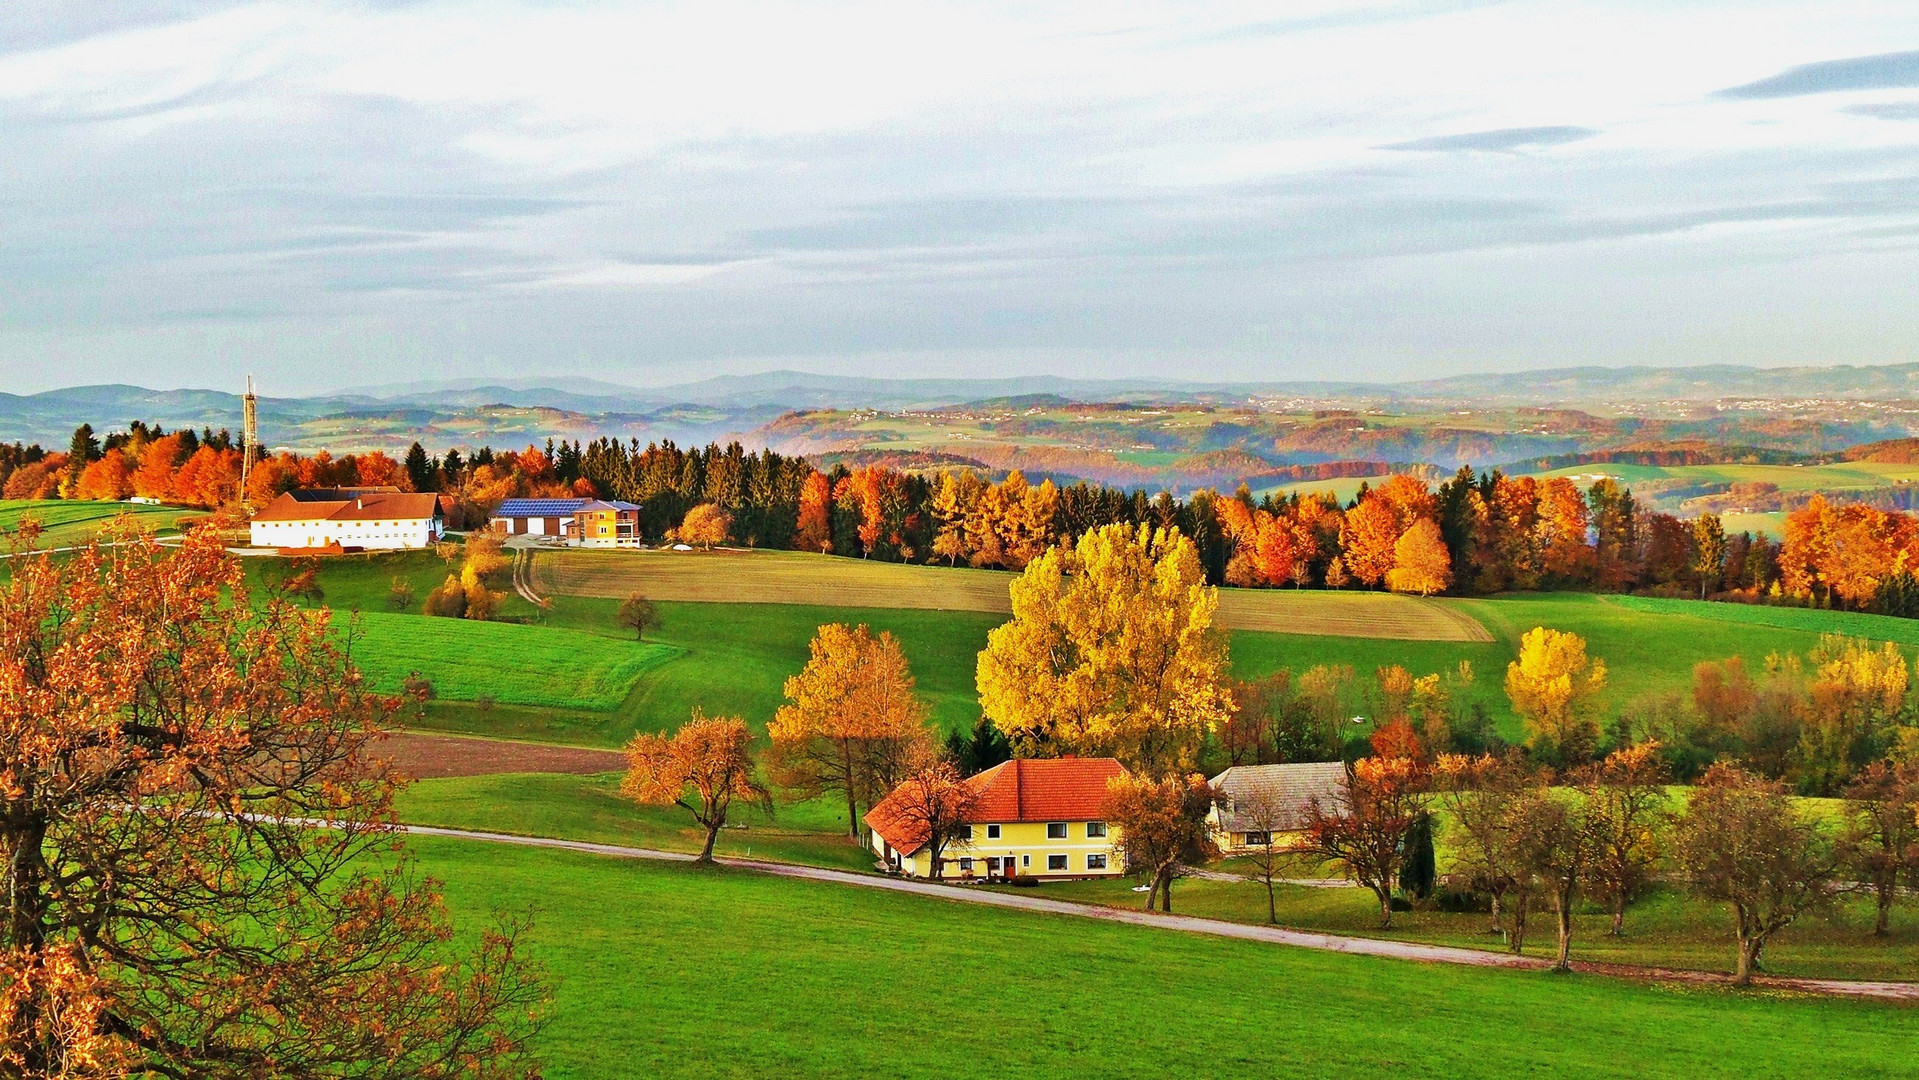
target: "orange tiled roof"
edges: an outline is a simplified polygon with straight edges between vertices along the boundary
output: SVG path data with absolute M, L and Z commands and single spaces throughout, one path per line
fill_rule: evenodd
M 286 492 L 254 515 L 254 521 L 381 520 L 414 520 L 433 517 L 438 509 L 438 497 L 433 493 L 410 493 L 390 491 L 369 491 L 344 498 L 311 498 L 312 492 Z
M 1110 758 L 1059 758 L 1055 759 L 1014 759 L 970 777 L 966 782 L 979 794 L 977 806 L 965 819 L 975 824 L 1099 820 L 1109 781 L 1126 772 L 1117 760 Z M 921 823 L 902 820 L 896 792 L 876 804 L 863 820 L 894 849 L 909 857 L 927 841 Z

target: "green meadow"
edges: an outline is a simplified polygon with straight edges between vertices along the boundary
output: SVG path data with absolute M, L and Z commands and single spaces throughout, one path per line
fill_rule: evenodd
M 1393 1075 L 1455 1079 L 1539 1074 L 1566 1077 L 1890 1078 L 1912 1076 L 1919 1013 L 1883 1004 L 1591 977 L 1459 968 L 1316 952 L 766 876 L 433 838 L 411 840 L 425 872 L 444 882 L 455 919 L 470 930 L 499 909 L 533 911 L 528 954 L 547 965 L 554 984 L 553 1017 L 537 1041 L 549 1076 L 561 1080 L 648 1077 L 1201 1077 Z
M 143 527 L 156 532 L 167 532 L 176 528 L 182 515 L 192 516 L 202 512 L 182 508 L 109 501 L 55 500 L 0 500 L 0 536 L 16 533 L 23 520 L 30 517 L 39 523 L 43 530 L 37 544 L 43 547 L 54 547 L 85 543 L 121 516 L 130 516 Z

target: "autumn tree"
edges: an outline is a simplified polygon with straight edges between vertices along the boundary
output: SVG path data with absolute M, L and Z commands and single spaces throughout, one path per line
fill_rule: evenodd
M 659 615 L 653 602 L 639 592 L 632 592 L 622 600 L 616 612 L 616 618 L 619 626 L 634 631 L 637 640 L 644 640 L 646 630 L 659 626 Z
M 1386 575 L 1386 584 L 1391 591 L 1427 596 L 1444 591 L 1453 583 L 1450 556 L 1437 523 L 1428 518 L 1419 518 L 1394 544 L 1394 566 Z
M 707 718 L 696 706 L 691 719 L 670 737 L 660 733 L 637 733 L 625 747 L 629 768 L 620 788 L 623 795 L 642 805 L 677 806 L 688 811 L 706 833 L 697 863 L 711 864 L 717 835 L 725 826 L 735 799 L 772 813 L 771 793 L 756 777 L 750 734 L 744 721 L 737 718 Z
M 685 544 L 697 544 L 709 551 L 714 544 L 724 544 L 730 537 L 732 522 L 731 515 L 724 509 L 712 503 L 701 503 L 688 510 L 678 531 L 678 539 Z
M 1514 858 L 1516 874 L 1535 883 L 1549 903 L 1555 917 L 1557 944 L 1553 970 L 1570 971 L 1570 950 L 1574 931 L 1573 914 L 1580 888 L 1585 883 L 1597 846 L 1598 827 L 1585 801 L 1542 785 L 1528 790 L 1512 805 L 1507 826 L 1512 835 L 1508 848 Z M 1523 934 L 1515 936 L 1523 943 Z
M 979 805 L 979 791 L 966 781 L 952 762 L 934 761 L 908 774 L 874 809 L 874 815 L 884 815 L 898 826 L 901 834 L 922 839 L 934 880 L 943 879 L 946 849 L 958 839 Z
M 1448 817 L 1454 858 L 1453 873 L 1464 877 L 1473 889 L 1489 895 L 1491 932 L 1505 934 L 1503 905 L 1508 895 L 1521 888 L 1511 829 L 1515 806 L 1535 784 L 1535 770 L 1518 754 L 1503 757 L 1447 754 L 1436 759 L 1433 784 Z
M 1660 851 L 1659 837 L 1668 801 L 1666 786 L 1671 779 L 1657 742 L 1646 742 L 1618 749 L 1579 775 L 1577 782 L 1591 834 L 1593 848 L 1586 872 L 1593 893 L 1612 913 L 1610 936 L 1622 936 L 1625 909 L 1649 886 Z
M 1145 907 L 1151 911 L 1157 899 L 1161 911 L 1171 912 L 1171 889 L 1174 881 L 1219 855 L 1206 822 L 1215 795 L 1201 776 L 1171 776 L 1157 780 L 1125 773 L 1110 780 L 1101 812 L 1107 821 L 1119 829 L 1119 845 L 1129 870 L 1147 877 L 1149 884 Z
M 1705 599 L 1720 586 L 1726 560 L 1726 538 L 1721 520 L 1716 514 L 1704 513 L 1694 520 L 1692 528 L 1694 557 L 1692 567 L 1700 582 L 1700 599 Z
M 796 550 L 830 553 L 832 549 L 832 525 L 831 521 L 832 483 L 823 473 L 813 472 L 808 474 L 801 488 L 794 544 Z
M 1340 863 L 1359 884 L 1373 892 L 1379 903 L 1382 928 L 1391 928 L 1391 894 L 1405 861 L 1407 837 L 1417 818 L 1425 812 L 1430 799 L 1429 773 L 1411 759 L 1367 757 L 1353 763 L 1343 795 L 1330 801 L 1315 797 L 1307 806 L 1305 827 L 1297 850 Z
M 922 764 L 931 748 L 925 706 L 915 695 L 915 683 L 897 640 L 887 631 L 874 636 L 865 625 L 853 627 L 838 623 L 821 625 L 810 645 L 810 658 L 804 669 L 784 683 L 788 703 L 780 707 L 768 729 L 772 742 L 769 765 L 776 783 L 799 797 L 813 797 L 833 791 L 844 798 L 851 837 L 858 837 L 859 804 L 868 804 Z
M 403 612 L 410 610 L 416 599 L 414 587 L 406 577 L 396 575 L 392 578 L 387 596 L 389 607 L 396 611 Z
M 544 996 L 509 924 L 481 934 L 476 951 L 461 959 L 440 895 L 392 837 L 394 786 L 377 747 L 396 702 L 370 692 L 324 612 L 308 612 L 278 596 L 255 596 L 215 535 L 196 530 L 174 551 L 121 532 L 122 547 L 93 546 L 65 558 L 17 558 L 0 598 L 0 829 L 7 887 L 0 891 L 0 1074 L 25 1077 L 106 1076 L 451 1078 L 537 1076 L 526 1052 Z
M 1228 655 L 1223 635 L 1212 627 L 1217 591 L 1206 585 L 1194 545 L 1176 530 L 1150 531 L 1116 524 L 1087 531 L 1072 552 L 1049 548 L 1011 586 L 1012 620 L 992 631 L 978 661 L 977 682 L 983 711 L 1022 753 L 1112 755 L 1134 770 L 1156 777 L 1176 774 L 1196 764 L 1203 740 L 1227 718 L 1229 703 L 1224 683 Z
M 1569 632 L 1537 627 L 1522 636 L 1518 658 L 1508 665 L 1505 688 L 1515 712 L 1525 721 L 1533 745 L 1544 744 L 1567 760 L 1576 760 L 1593 752 L 1599 734 L 1593 712 L 1607 679 L 1603 660 L 1588 658 L 1584 639 Z
M 1396 546 L 1400 535 L 1399 520 L 1391 502 L 1370 492 L 1345 514 L 1340 539 L 1344 569 L 1364 584 L 1374 586 L 1380 584 L 1396 564 Z
M 1783 785 L 1720 762 L 1708 771 L 1675 824 L 1674 848 L 1677 861 L 1697 897 L 1726 904 L 1732 913 L 1736 945 L 1735 983 L 1746 986 L 1760 966 L 1763 950 L 1772 935 L 1807 913 L 1824 907 L 1832 897 L 1837 861 L 1834 843 L 1807 812 L 1798 807 Z
M 1895 766 L 1876 761 L 1866 767 L 1845 791 L 1847 820 L 1841 844 L 1847 866 L 1872 890 L 1875 901 L 1875 936 L 1884 937 L 1889 933 L 1889 916 L 1902 886 L 1919 890 L 1919 764 Z

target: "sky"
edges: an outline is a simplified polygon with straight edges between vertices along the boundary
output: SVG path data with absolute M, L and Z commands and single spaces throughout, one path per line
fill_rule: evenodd
M 1919 3 L 1575 2 L 995 3 L 221 3 L 216 0 L 10 0 L 0 7 L 0 390 L 18 393 L 92 382 L 229 388 L 250 372 L 274 395 L 443 378 L 584 376 L 644 386 L 786 368 L 840 374 L 1396 380 L 1577 365 L 1902 363 L 1919 359 Z

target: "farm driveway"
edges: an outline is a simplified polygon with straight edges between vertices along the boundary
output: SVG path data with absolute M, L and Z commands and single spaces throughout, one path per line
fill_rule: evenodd
M 1480 950 L 1343 936 L 1053 900 L 1044 897 L 742 858 L 719 858 L 719 863 L 732 868 L 818 882 L 887 890 L 945 900 L 1166 929 L 1325 951 L 1436 963 L 1542 971 L 1549 967 L 1548 960 Z M 425 826 L 398 826 L 410 834 L 568 850 L 618 858 L 691 862 L 692 854 L 603 844 Z M 1919 1003 L 1919 983 L 1764 977 L 1754 982 L 1765 987 Z M 1663 982 L 1727 983 L 1725 976 L 1707 972 L 1666 970 L 1625 965 L 1574 963 L 1577 971 Z

